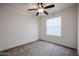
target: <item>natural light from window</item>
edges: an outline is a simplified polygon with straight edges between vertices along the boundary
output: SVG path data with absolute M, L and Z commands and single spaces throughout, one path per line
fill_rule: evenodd
M 48 35 L 61 36 L 61 16 L 57 16 L 59 17 L 52 18 L 47 20 L 46 23 L 47 30 L 46 31 L 47 36 Z

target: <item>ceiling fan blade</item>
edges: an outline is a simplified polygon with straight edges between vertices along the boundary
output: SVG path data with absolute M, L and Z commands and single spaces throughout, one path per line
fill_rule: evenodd
M 41 3 L 36 3 L 39 5 Z
M 36 16 L 38 16 L 39 12 L 38 13 L 37 11 Z
M 41 7 L 43 7 L 43 3 L 40 3 Z
M 37 3 L 38 7 L 38 8 L 43 7 L 43 3 Z
M 44 11 L 45 14 L 48 15 L 48 12 Z
M 44 3 L 37 3 L 38 5 L 42 5 Z
M 39 9 L 28 9 L 28 11 L 37 10 Z
M 54 3 L 53 5 L 49 5 L 44 7 L 46 9 L 50 8 L 55 7 Z

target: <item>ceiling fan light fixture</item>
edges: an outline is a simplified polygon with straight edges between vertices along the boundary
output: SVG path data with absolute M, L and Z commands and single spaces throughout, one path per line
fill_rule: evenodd
M 40 13 L 43 13 L 44 11 L 44 9 L 42 8 L 40 9 L 38 9 L 39 14 Z
M 36 16 L 38 16 L 39 14 L 46 13 L 44 14 L 48 15 L 47 9 L 55 7 L 55 5 L 54 4 L 45 6 L 43 6 L 43 3 L 37 3 L 37 8 L 28 9 L 29 11 L 36 10 L 37 11 Z

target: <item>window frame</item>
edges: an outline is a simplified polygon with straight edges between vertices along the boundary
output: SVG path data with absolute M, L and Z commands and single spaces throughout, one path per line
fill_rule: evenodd
M 49 18 L 51 19 L 46 20 L 46 35 L 58 36 L 61 36 L 61 21 L 61 16 L 56 16 L 58 17 Z M 60 22 L 59 20 L 60 24 L 59 22 L 60 26 L 57 27 L 60 27 L 58 30 L 60 31 L 59 34 L 55 33 L 56 34 L 51 33 L 53 34 L 48 34 L 48 22 L 47 24 L 48 20 L 52 20 L 51 21 L 55 19 L 56 18 L 59 18 Z M 53 26 L 51 27 L 54 27 L 54 25 L 52 23 Z M 58 20 L 59 19 L 57 19 L 57 20 Z M 56 26 L 55 25 L 55 27 L 56 27 Z M 55 29 L 56 28 L 54 28 L 54 29 Z

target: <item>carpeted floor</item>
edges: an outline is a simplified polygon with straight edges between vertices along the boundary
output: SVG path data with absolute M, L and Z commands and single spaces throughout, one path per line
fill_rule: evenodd
M 73 56 L 77 55 L 77 51 L 74 49 L 72 49 L 58 45 L 51 43 L 49 43 L 45 41 L 37 41 L 27 44 L 17 47 L 7 50 L 6 50 L 1 53 L 10 53 L 7 55 L 9 55 L 12 56 L 10 55 L 15 56 Z

